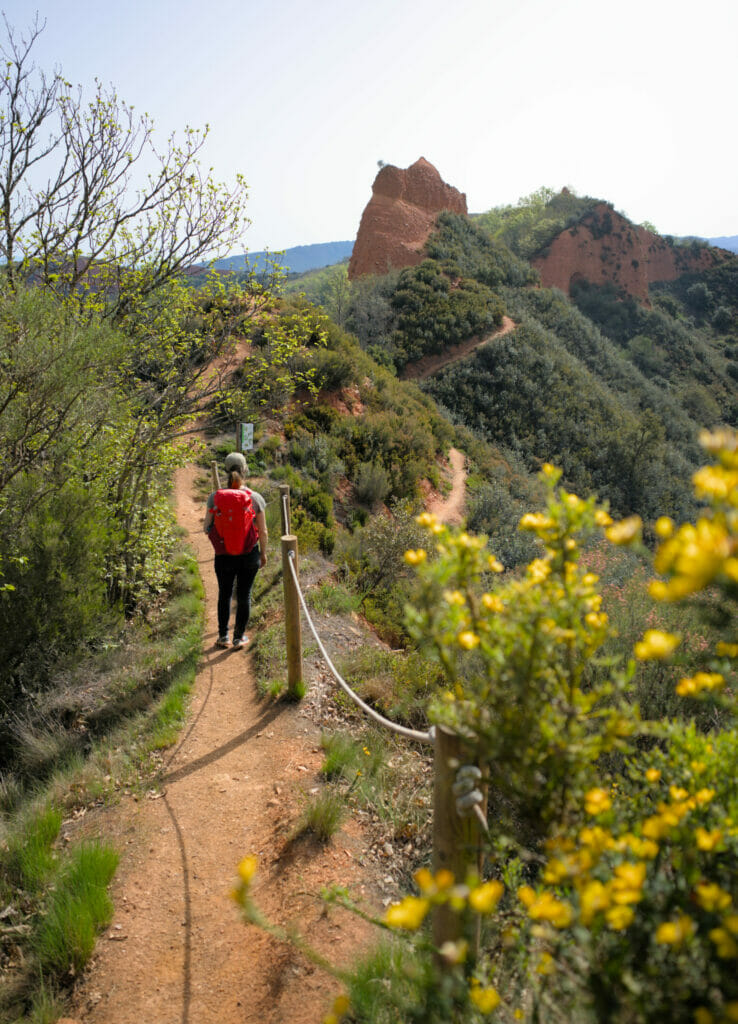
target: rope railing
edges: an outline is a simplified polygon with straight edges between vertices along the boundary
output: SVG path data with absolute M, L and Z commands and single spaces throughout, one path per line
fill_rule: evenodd
M 458 880 L 466 879 L 471 871 L 482 877 L 482 851 L 481 836 L 488 828 L 486 818 L 487 788 L 481 772 L 474 763 L 475 754 L 465 739 L 442 725 L 432 727 L 427 733 L 403 727 L 382 715 L 360 698 L 338 672 L 317 631 L 299 583 L 297 537 L 290 532 L 289 485 L 280 485 L 280 514 L 282 521 L 282 574 L 284 591 L 288 694 L 296 700 L 305 694 L 302 659 L 302 611 L 324 661 L 341 689 L 368 717 L 386 729 L 413 741 L 434 744 L 433 814 L 432 819 L 433 845 L 432 866 L 434 871 L 448 871 Z M 444 903 L 434 907 L 432 933 L 434 946 L 440 950 L 445 944 L 461 939 L 461 916 Z M 448 962 L 440 956 L 439 967 L 447 970 Z
M 309 612 L 297 575 L 294 562 L 295 558 L 294 552 L 289 551 L 288 562 L 299 600 L 307 622 L 320 651 L 338 684 L 351 700 L 376 722 L 396 733 L 420 742 L 433 743 L 435 734 L 433 728 L 426 732 L 410 729 L 391 721 L 372 708 L 357 695 L 336 669 L 316 629 Z

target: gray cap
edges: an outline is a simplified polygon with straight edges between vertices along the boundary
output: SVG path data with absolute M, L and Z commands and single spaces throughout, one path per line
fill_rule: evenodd
M 231 452 L 226 457 L 224 463 L 226 471 L 236 470 L 243 476 L 247 471 L 247 464 L 245 456 L 241 453 L 237 452 Z

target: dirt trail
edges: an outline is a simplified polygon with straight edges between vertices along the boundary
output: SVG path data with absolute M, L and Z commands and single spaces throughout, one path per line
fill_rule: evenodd
M 421 380 L 425 379 L 444 367 L 467 356 L 473 351 L 489 342 L 500 338 L 514 330 L 516 325 L 510 317 L 503 316 L 502 326 L 497 330 L 481 338 L 473 338 L 449 348 L 438 354 L 425 356 L 421 359 L 406 366 L 400 375 L 401 379 L 416 380 Z
M 430 497 L 427 503 L 427 510 L 435 514 L 440 521 L 452 525 L 459 525 L 462 519 L 466 494 L 466 482 L 465 455 L 454 447 L 449 450 L 449 459 L 451 466 L 451 489 L 448 495 L 436 494 Z
M 124 853 L 114 887 L 115 917 L 77 991 L 74 1014 L 78 1020 L 92 1024 L 222 1024 L 234 1022 L 319 1022 L 337 989 L 336 982 L 287 947 L 241 921 L 230 895 L 238 861 L 246 852 L 260 855 L 260 867 L 254 889 L 258 904 L 272 921 L 298 923 L 302 932 L 329 960 L 344 963 L 369 939 L 364 923 L 340 910 L 324 915 L 317 895 L 322 887 L 338 882 L 360 895 L 368 889 L 367 873 L 358 865 L 365 846 L 357 824 L 351 820 L 326 848 L 309 839 L 289 840 L 300 809 L 300 795 L 319 785 L 319 731 L 300 706 L 259 701 L 247 653 L 214 648 L 216 591 L 210 544 L 201 529 L 202 502 L 193 496 L 197 469 L 181 470 L 176 487 L 178 516 L 196 552 L 206 589 L 207 619 L 203 660 L 193 695 L 190 722 L 165 768 L 162 791 L 137 802 L 130 798 L 108 812 L 99 830 Z M 273 544 L 270 557 L 279 557 Z

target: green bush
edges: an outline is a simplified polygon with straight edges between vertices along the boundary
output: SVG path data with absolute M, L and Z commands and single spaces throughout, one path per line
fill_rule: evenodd
M 384 501 L 390 491 L 390 481 L 386 471 L 382 465 L 371 462 L 363 462 L 358 467 L 355 484 L 355 491 L 357 500 L 371 510 L 375 508 Z

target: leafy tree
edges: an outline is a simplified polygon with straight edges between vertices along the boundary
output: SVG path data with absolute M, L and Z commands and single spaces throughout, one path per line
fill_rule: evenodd
M 84 100 L 81 88 L 75 90 L 59 71 L 47 74 L 33 63 L 32 50 L 43 29 L 37 18 L 27 32 L 19 35 L 5 19 L 7 42 L 0 48 L 6 65 L 0 79 L 0 251 L 8 284 L 14 289 L 29 276 L 66 297 L 74 294 L 81 304 L 95 306 L 116 317 L 129 310 L 133 298 L 145 297 L 197 260 L 224 252 L 238 241 L 247 222 L 244 213 L 247 190 L 240 176 L 231 190 L 216 183 L 197 161 L 208 133 L 186 128 L 182 143 L 171 136 L 163 146 L 155 145 L 152 120 L 118 98 L 115 91 L 96 83 L 91 101 Z M 145 178 L 140 168 L 154 167 Z

